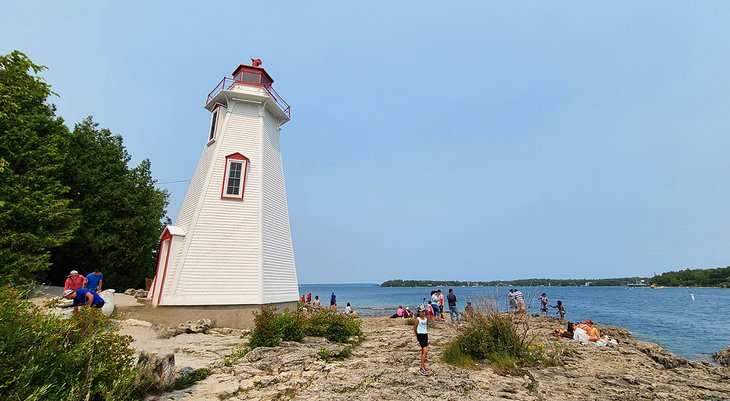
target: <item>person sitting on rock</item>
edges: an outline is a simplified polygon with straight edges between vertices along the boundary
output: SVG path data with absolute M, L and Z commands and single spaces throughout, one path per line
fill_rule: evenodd
M 314 301 L 313 306 L 318 307 L 322 306 L 321 305 L 321 303 L 318 297 L 318 295 L 315 295 L 315 297 Z
M 400 318 L 404 317 L 404 312 L 405 312 L 401 305 L 399 305 L 396 311 L 391 317 L 392 318 Z
M 592 321 L 593 320 L 588 319 L 582 323 L 578 323 L 578 327 L 579 327 L 583 329 L 592 337 L 601 338 L 600 332 L 597 328 L 593 327 L 594 325 Z
M 353 313 L 353 311 L 350 303 L 348 302 L 343 313 L 344 315 L 349 316 Z
M 574 323 L 572 322 L 568 322 L 567 324 L 567 328 L 565 329 L 558 329 L 554 330 L 553 334 L 557 337 L 567 338 L 569 339 L 573 339 L 574 335 L 573 329 L 574 327 Z

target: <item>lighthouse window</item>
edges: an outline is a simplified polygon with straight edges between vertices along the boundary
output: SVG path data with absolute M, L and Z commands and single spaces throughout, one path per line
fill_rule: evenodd
M 236 196 L 240 195 L 242 172 L 243 162 L 231 160 L 229 163 L 229 173 L 227 182 L 226 195 L 231 195 Z
M 217 110 L 213 113 L 211 123 L 209 135 L 209 141 L 211 141 L 215 138 L 216 128 L 217 118 L 218 114 L 218 110 L 216 109 Z

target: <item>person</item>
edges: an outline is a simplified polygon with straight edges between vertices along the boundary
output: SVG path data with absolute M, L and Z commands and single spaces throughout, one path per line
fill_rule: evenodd
M 525 302 L 523 293 L 519 290 L 515 289 L 514 293 L 514 297 L 517 304 L 517 313 L 521 314 L 525 313 Z
M 555 330 L 553 334 L 557 337 L 559 337 L 573 339 L 574 335 L 574 328 L 575 326 L 573 322 L 568 322 L 565 330 L 557 329 Z
M 414 316 L 409 307 L 408 305 L 403 312 L 403 317 L 406 318 L 410 318 L 414 317 Z
M 457 299 L 454 293 L 453 294 L 453 289 L 449 289 L 449 292 L 447 297 L 450 314 L 450 318 L 452 326 L 454 323 L 454 318 L 456 315 L 457 324 L 461 324 L 460 318 L 457 307 Z
M 549 305 L 551 306 L 549 307 L 557 308 L 557 313 L 558 311 L 561 320 L 564 318 L 565 314 L 565 310 L 563 304 L 561 300 L 557 300 L 557 302 L 556 306 Z
M 427 306 L 427 310 L 429 319 L 432 319 L 434 316 L 434 306 L 432 303 L 432 301 L 428 301 Z
M 426 367 L 425 364 L 428 352 L 428 320 L 426 317 L 426 311 L 421 308 L 418 312 L 418 316 L 415 321 L 413 329 L 421 348 L 420 370 L 419 371 L 421 375 L 427 375 L 431 373 L 431 370 Z
M 441 321 L 444 321 L 444 305 L 445 305 L 443 292 L 442 292 L 440 288 L 438 291 L 439 298 L 439 302 L 438 302 L 441 313 L 440 315 Z
M 311 305 L 312 301 L 312 294 L 310 293 L 307 294 L 306 303 L 310 305 Z
M 331 310 L 335 311 L 337 310 L 336 301 L 336 296 L 334 292 L 331 293 L 330 308 Z
M 77 290 L 65 290 L 63 294 L 63 298 L 68 299 L 73 299 L 74 313 L 78 313 L 78 307 L 81 305 L 85 305 L 91 307 L 98 308 L 102 308 L 105 303 L 104 299 L 100 296 L 95 291 L 86 289 L 79 289 Z
M 436 320 L 440 320 L 440 312 L 441 314 L 439 303 L 438 291 L 432 291 L 431 294 L 431 302 L 430 302 L 432 306 L 434 316 Z
M 545 314 L 545 316 L 548 316 L 548 310 L 549 300 L 546 295 L 546 293 L 542 293 L 542 294 L 539 299 L 540 303 L 540 312 L 541 314 Z
M 306 296 L 303 294 L 301 297 L 300 303 L 301 302 L 303 304 L 307 303 L 306 302 Z
M 574 323 L 572 324 L 573 330 L 573 339 L 582 343 L 595 342 L 601 340 L 600 336 L 593 335 L 586 330 L 587 326 L 582 324 L 580 325 Z
M 314 305 L 315 307 L 319 307 L 321 304 L 320 299 L 319 301 L 318 295 L 316 295 L 314 301 Z
M 352 314 L 352 308 L 350 303 L 348 302 L 345 308 L 344 313 L 344 314 L 348 316 Z
M 515 289 L 510 289 L 507 295 L 507 300 L 509 311 L 512 312 L 516 311 L 517 307 L 517 305 L 514 294 Z
M 393 318 L 397 318 L 404 317 L 405 312 L 401 305 L 399 305 L 396 310 L 396 312 L 390 317 Z
M 95 272 L 90 273 L 86 276 L 85 281 L 84 288 L 96 292 L 97 294 L 102 291 L 102 287 L 103 275 L 98 267 L 93 271 Z
M 579 323 L 578 326 L 585 330 L 592 337 L 598 338 L 600 339 L 601 337 L 600 332 L 594 325 L 592 321 L 593 320 L 588 319 L 582 323 Z
M 76 290 L 80 289 L 84 287 L 85 279 L 83 276 L 80 276 L 78 270 L 72 270 L 69 275 L 64 284 L 64 291 L 69 290 Z

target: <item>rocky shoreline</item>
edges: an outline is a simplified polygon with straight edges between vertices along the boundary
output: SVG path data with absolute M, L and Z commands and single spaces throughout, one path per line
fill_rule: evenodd
M 457 400 L 635 400 L 646 399 L 687 400 L 730 400 L 730 368 L 681 358 L 655 344 L 636 340 L 627 330 L 613 326 L 599 326 L 602 332 L 620 340 L 618 345 L 607 347 L 580 344 L 569 339 L 557 339 L 550 334 L 562 324 L 554 318 L 531 317 L 527 320 L 531 335 L 549 351 L 561 354 L 559 366 L 526 368 L 521 376 L 503 376 L 493 372 L 489 365 L 483 364 L 477 369 L 466 369 L 450 366 L 440 361 L 441 352 L 457 330 L 446 323 L 434 324 L 430 329 L 429 365 L 435 373 L 426 377 L 418 375 L 419 347 L 411 329 L 403 319 L 362 318 L 363 341 L 352 349 L 350 356 L 338 358 L 344 347 L 321 338 L 305 338 L 302 343 L 286 342 L 277 347 L 255 349 L 245 354 L 248 331 L 213 328 L 204 333 L 182 334 L 160 339 L 159 330 L 139 321 L 121 321 L 121 334 L 131 335 L 135 340 L 132 346 L 140 351 L 161 355 L 174 354 L 178 371 L 191 368 L 210 368 L 211 375 L 191 387 L 147 398 L 153 400 L 397 400 L 424 399 Z

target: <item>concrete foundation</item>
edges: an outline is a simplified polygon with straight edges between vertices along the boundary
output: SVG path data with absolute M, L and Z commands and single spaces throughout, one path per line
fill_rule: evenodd
M 137 319 L 147 321 L 157 325 L 173 327 L 190 320 L 211 319 L 213 327 L 223 327 L 249 329 L 253 327 L 253 311 L 260 311 L 261 307 L 266 305 L 218 305 L 196 306 L 163 306 L 153 307 L 149 304 L 137 306 L 118 307 L 114 310 L 123 314 L 125 318 Z M 297 308 L 297 301 L 268 304 L 280 311 L 288 309 L 294 312 Z

